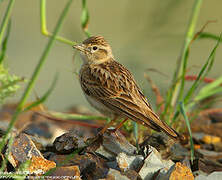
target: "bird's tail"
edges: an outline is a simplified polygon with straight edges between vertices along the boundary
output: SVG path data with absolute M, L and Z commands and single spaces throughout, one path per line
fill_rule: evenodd
M 160 120 L 160 119 L 153 111 L 149 111 L 147 115 L 148 115 L 148 119 L 146 119 L 150 122 L 146 124 L 149 126 L 151 123 L 151 128 L 155 129 L 153 130 L 161 131 L 165 132 L 167 135 L 174 139 L 178 140 L 182 140 L 184 139 L 183 136 L 182 136 L 172 128 L 166 123 L 164 121 Z

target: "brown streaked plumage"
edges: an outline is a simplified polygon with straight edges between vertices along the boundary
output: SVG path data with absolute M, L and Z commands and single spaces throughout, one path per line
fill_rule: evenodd
M 102 36 L 94 36 L 85 40 L 82 44 L 73 46 L 75 48 L 79 50 L 84 61 L 80 71 L 80 83 L 83 91 L 87 99 L 92 106 L 102 113 L 116 120 L 118 118 L 125 118 L 124 123 L 128 118 L 130 119 L 144 125 L 149 127 L 157 131 L 163 131 L 171 137 L 176 139 L 179 138 L 179 134 L 164 122 L 160 120 L 158 116 L 154 113 L 150 105 L 138 86 L 131 73 L 122 65 L 116 61 L 114 59 L 110 45 L 106 42 Z M 103 132 L 108 128 L 108 124 L 102 131 Z

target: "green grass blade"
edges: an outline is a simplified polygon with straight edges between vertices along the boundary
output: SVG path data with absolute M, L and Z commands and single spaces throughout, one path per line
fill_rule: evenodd
M 7 165 L 8 161 L 9 153 L 11 152 L 12 146 L 14 139 L 14 137 L 11 132 L 9 136 L 10 136 L 10 137 L 8 141 L 7 148 L 7 150 L 5 154 L 5 159 L 2 161 L 1 165 L 0 172 L 3 172 L 5 169 Z
M 2 64 L 3 60 L 4 60 L 7 48 L 8 41 L 10 33 L 11 27 L 11 19 L 8 24 L 6 34 L 4 39 L 2 43 L 2 47 L 0 57 L 0 64 Z
M 174 82 L 169 89 L 167 93 L 166 101 L 164 111 L 161 115 L 161 119 L 165 119 L 165 120 L 168 124 L 171 123 L 173 122 L 170 122 L 170 117 L 172 113 L 173 115 L 174 104 L 172 98 L 173 100 L 173 94 L 174 96 L 175 89 L 177 85 L 181 79 L 181 78 L 180 76 L 177 80 L 176 71 L 174 74 L 174 78 L 173 82 Z M 165 116 L 168 116 L 166 120 L 165 117 Z
M 26 178 L 28 174 L 27 174 L 29 167 L 31 163 L 31 160 L 26 160 L 26 161 L 22 163 L 19 167 L 17 171 L 18 174 L 14 173 L 16 174 L 16 176 L 11 178 L 18 180 L 26 179 Z
M 213 82 L 207 85 L 201 89 L 195 98 L 194 101 L 199 101 L 209 97 L 215 94 L 220 93 L 222 92 L 222 86 L 221 88 L 222 80 L 222 76 Z
M 48 34 L 47 26 L 46 19 L 46 0 L 41 0 L 40 3 L 40 17 L 41 31 L 43 34 Z
M 91 36 L 88 30 L 89 18 L 89 13 L 87 7 L 87 0 L 82 0 L 82 10 L 81 21 L 81 25 L 83 30 L 87 37 L 90 37 Z
M 139 136 L 138 133 L 138 124 L 135 122 L 133 122 L 133 134 L 136 141 L 137 148 L 139 144 L 138 143 Z
M 167 92 L 167 94 L 165 104 L 164 110 L 162 114 L 161 115 L 161 119 L 165 119 L 165 117 L 167 113 L 168 112 L 171 105 L 173 92 L 175 88 L 175 84 L 177 83 L 173 83 Z M 176 76 L 177 78 L 176 73 L 177 72 L 174 72 L 173 79 L 172 83 L 173 82 L 176 82 Z M 169 123 L 168 121 L 167 123 Z
M 201 69 L 198 75 L 196 80 L 194 82 L 190 89 L 188 91 L 184 99 L 184 104 L 186 105 L 195 91 L 198 87 L 198 86 L 201 82 L 206 76 L 211 69 L 215 58 L 215 54 L 220 42 L 220 39 L 219 39 L 216 44 L 212 51 L 211 52 L 206 62 L 202 68 Z
M 181 77 L 178 78 L 181 78 L 180 85 L 179 96 L 179 100 L 182 100 L 183 98 L 184 92 L 185 80 L 185 76 L 187 69 L 187 65 L 189 54 L 189 48 L 187 48 L 185 52 L 184 58 L 183 63 L 184 61 L 182 68 L 182 73 Z
M 221 37 L 211 33 L 205 32 L 203 32 L 199 34 L 198 39 L 210 39 L 217 40 L 218 42 L 218 39 L 221 43 L 222 42 Z
M 201 92 L 204 93 L 208 92 L 213 89 L 216 88 L 221 85 L 222 81 L 222 76 L 220 77 L 213 82 L 209 84 L 202 88 Z
M 99 116 L 93 116 L 87 115 L 75 114 L 65 113 L 57 112 L 49 111 L 49 114 L 57 118 L 59 118 L 69 120 L 107 120 L 110 118 Z
M 46 0 L 41 0 L 40 3 L 40 18 L 41 32 L 42 34 L 48 37 L 51 37 L 52 35 L 47 29 L 46 14 Z M 60 36 L 56 36 L 55 39 L 60 42 L 70 45 L 73 45 L 78 43 L 69 40 Z
M 23 111 L 27 111 L 33 108 L 34 107 L 35 107 L 45 102 L 48 98 L 50 94 L 51 94 L 55 87 L 58 79 L 58 74 L 56 74 L 52 83 L 50 87 L 47 91 L 41 98 L 30 105 L 23 110 Z
M 218 93 L 221 93 L 222 91 L 222 87 L 217 87 L 219 88 L 213 89 L 212 90 L 208 92 L 203 94 L 202 96 L 199 96 L 195 99 L 198 101 L 202 100 L 203 99 L 207 98 Z
M 10 0 L 8 6 L 7 5 L 7 9 L 6 11 L 0 27 L 0 45 L 2 42 L 2 40 L 6 29 L 11 16 L 12 11 L 14 4 L 15 0 Z
M 181 102 L 182 101 L 183 101 L 184 88 L 185 84 L 185 77 L 188 57 L 189 55 L 189 50 L 187 47 L 187 50 L 186 50 L 183 63 L 182 74 L 179 78 L 178 76 L 178 83 L 176 84 L 175 85 L 175 90 L 174 88 L 175 92 L 174 90 L 173 94 L 174 92 L 173 96 L 174 94 L 173 98 L 176 98 L 177 96 L 175 96 L 175 94 L 179 94 L 179 97 L 178 97 Z M 173 103 L 175 103 L 176 107 L 175 109 L 173 118 L 171 122 L 171 125 L 176 122 L 176 118 L 177 119 L 179 115 L 179 110 L 180 112 L 178 105 L 177 103 L 176 105 L 176 99 L 173 99 Z M 176 92 L 176 88 L 177 84 L 180 84 L 180 88 L 178 92 L 177 90 Z
M 8 4 L 8 6 L 3 19 L 0 27 L 0 43 L 1 45 L 2 41 L 5 31 L 6 28 L 10 19 L 11 15 L 15 0 L 10 0 Z
M 186 109 L 185 111 L 184 103 L 182 102 L 180 102 L 180 111 L 184 118 L 186 123 L 186 127 L 187 126 L 190 137 L 190 142 L 191 156 L 191 161 L 193 164 L 194 156 L 194 144 L 192 138 L 192 134 L 190 126 L 190 123 L 186 114 Z

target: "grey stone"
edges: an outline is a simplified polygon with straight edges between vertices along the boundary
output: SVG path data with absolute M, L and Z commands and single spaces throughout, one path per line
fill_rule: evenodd
M 129 143 L 125 137 L 118 131 L 114 132 L 106 131 L 103 136 L 103 144 L 102 144 L 106 150 L 115 154 L 116 155 L 117 155 L 122 152 L 126 153 L 128 155 L 135 155 L 137 150 L 136 147 Z
M 139 173 L 142 179 L 148 180 L 152 178 L 155 173 L 160 170 L 160 173 L 162 173 L 162 175 L 160 175 L 160 177 L 165 175 L 168 171 L 174 164 L 171 160 L 163 160 L 158 152 L 155 148 L 151 147 L 150 146 L 150 151 L 151 151 L 149 155 L 146 159 L 143 166 L 142 167 Z
M 221 180 L 222 178 L 222 172 L 214 172 L 212 173 L 207 176 L 202 175 L 202 174 L 197 176 L 196 178 L 195 176 L 195 180 Z
M 189 151 L 181 145 L 177 143 L 175 143 L 170 149 L 171 155 L 171 159 L 179 161 L 179 160 L 183 160 L 185 157 L 189 156 Z
M 131 180 L 126 176 L 121 174 L 121 172 L 114 169 L 109 169 L 109 171 L 107 175 L 107 178 L 118 180 Z
M 196 177 L 202 175 L 203 176 L 207 176 L 208 174 L 200 170 L 198 170 L 193 172 L 192 172 L 195 178 Z
M 168 168 L 170 167 L 166 167 L 159 170 L 161 171 L 159 171 L 157 176 L 156 179 L 157 180 L 168 180 L 171 174 L 174 169 L 175 165 L 172 165 L 170 169 Z
M 144 158 L 143 157 L 142 155 L 138 155 L 134 156 L 127 155 L 124 153 L 119 153 L 117 157 L 116 158 L 118 165 L 120 168 L 121 169 L 122 169 L 121 167 L 123 167 L 124 171 L 128 169 L 134 170 L 137 171 L 138 169 L 138 167 L 142 167 Z M 125 165 L 125 170 L 124 168 Z
M 199 141 L 207 134 L 200 132 L 195 132 L 197 133 L 192 133 L 193 138 L 194 138 Z
M 56 138 L 53 144 L 53 145 L 58 152 L 65 153 L 70 153 L 75 150 L 79 148 L 82 148 L 86 146 L 85 142 L 83 138 L 78 136 L 75 131 L 71 131 L 69 132 L 64 134 Z
M 33 143 L 31 139 L 27 134 L 23 133 L 20 133 L 16 138 L 15 136 L 14 141 L 12 145 L 11 150 L 9 153 L 9 160 L 13 167 L 17 167 L 19 164 L 23 163 L 32 158 L 32 156 L 43 158 L 44 158 L 41 153 L 36 147 L 34 143 Z
M 103 156 L 108 159 L 110 160 L 108 161 L 114 161 L 116 158 L 116 154 L 112 153 L 113 152 L 108 151 L 103 147 L 105 146 L 100 146 L 95 152 L 102 155 Z
M 205 157 L 214 157 L 221 156 L 222 154 L 221 152 L 210 151 L 208 150 L 201 149 L 197 149 L 197 153 L 198 152 L 204 156 Z

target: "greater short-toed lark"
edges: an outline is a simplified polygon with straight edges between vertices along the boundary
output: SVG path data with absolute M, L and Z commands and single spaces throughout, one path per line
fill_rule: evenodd
M 137 84 L 129 70 L 128 70 L 122 65 L 115 60 L 110 46 L 105 39 L 101 36 L 94 36 L 85 40 L 82 44 L 72 46 L 79 51 L 84 62 L 81 68 L 80 73 L 80 83 L 83 91 L 89 103 L 95 108 L 103 114 L 112 118 L 112 122 L 108 124 L 102 129 L 101 133 L 104 133 L 105 131 L 111 124 L 114 121 L 118 118 L 124 118 L 124 121 L 118 125 L 116 129 L 120 128 L 123 124 L 128 118 L 136 122 L 149 127 L 157 131 L 164 131 L 166 134 L 175 139 L 179 138 L 179 134 L 175 130 L 168 126 L 165 122 L 161 121 L 157 115 L 153 111 L 150 105 L 140 89 Z

